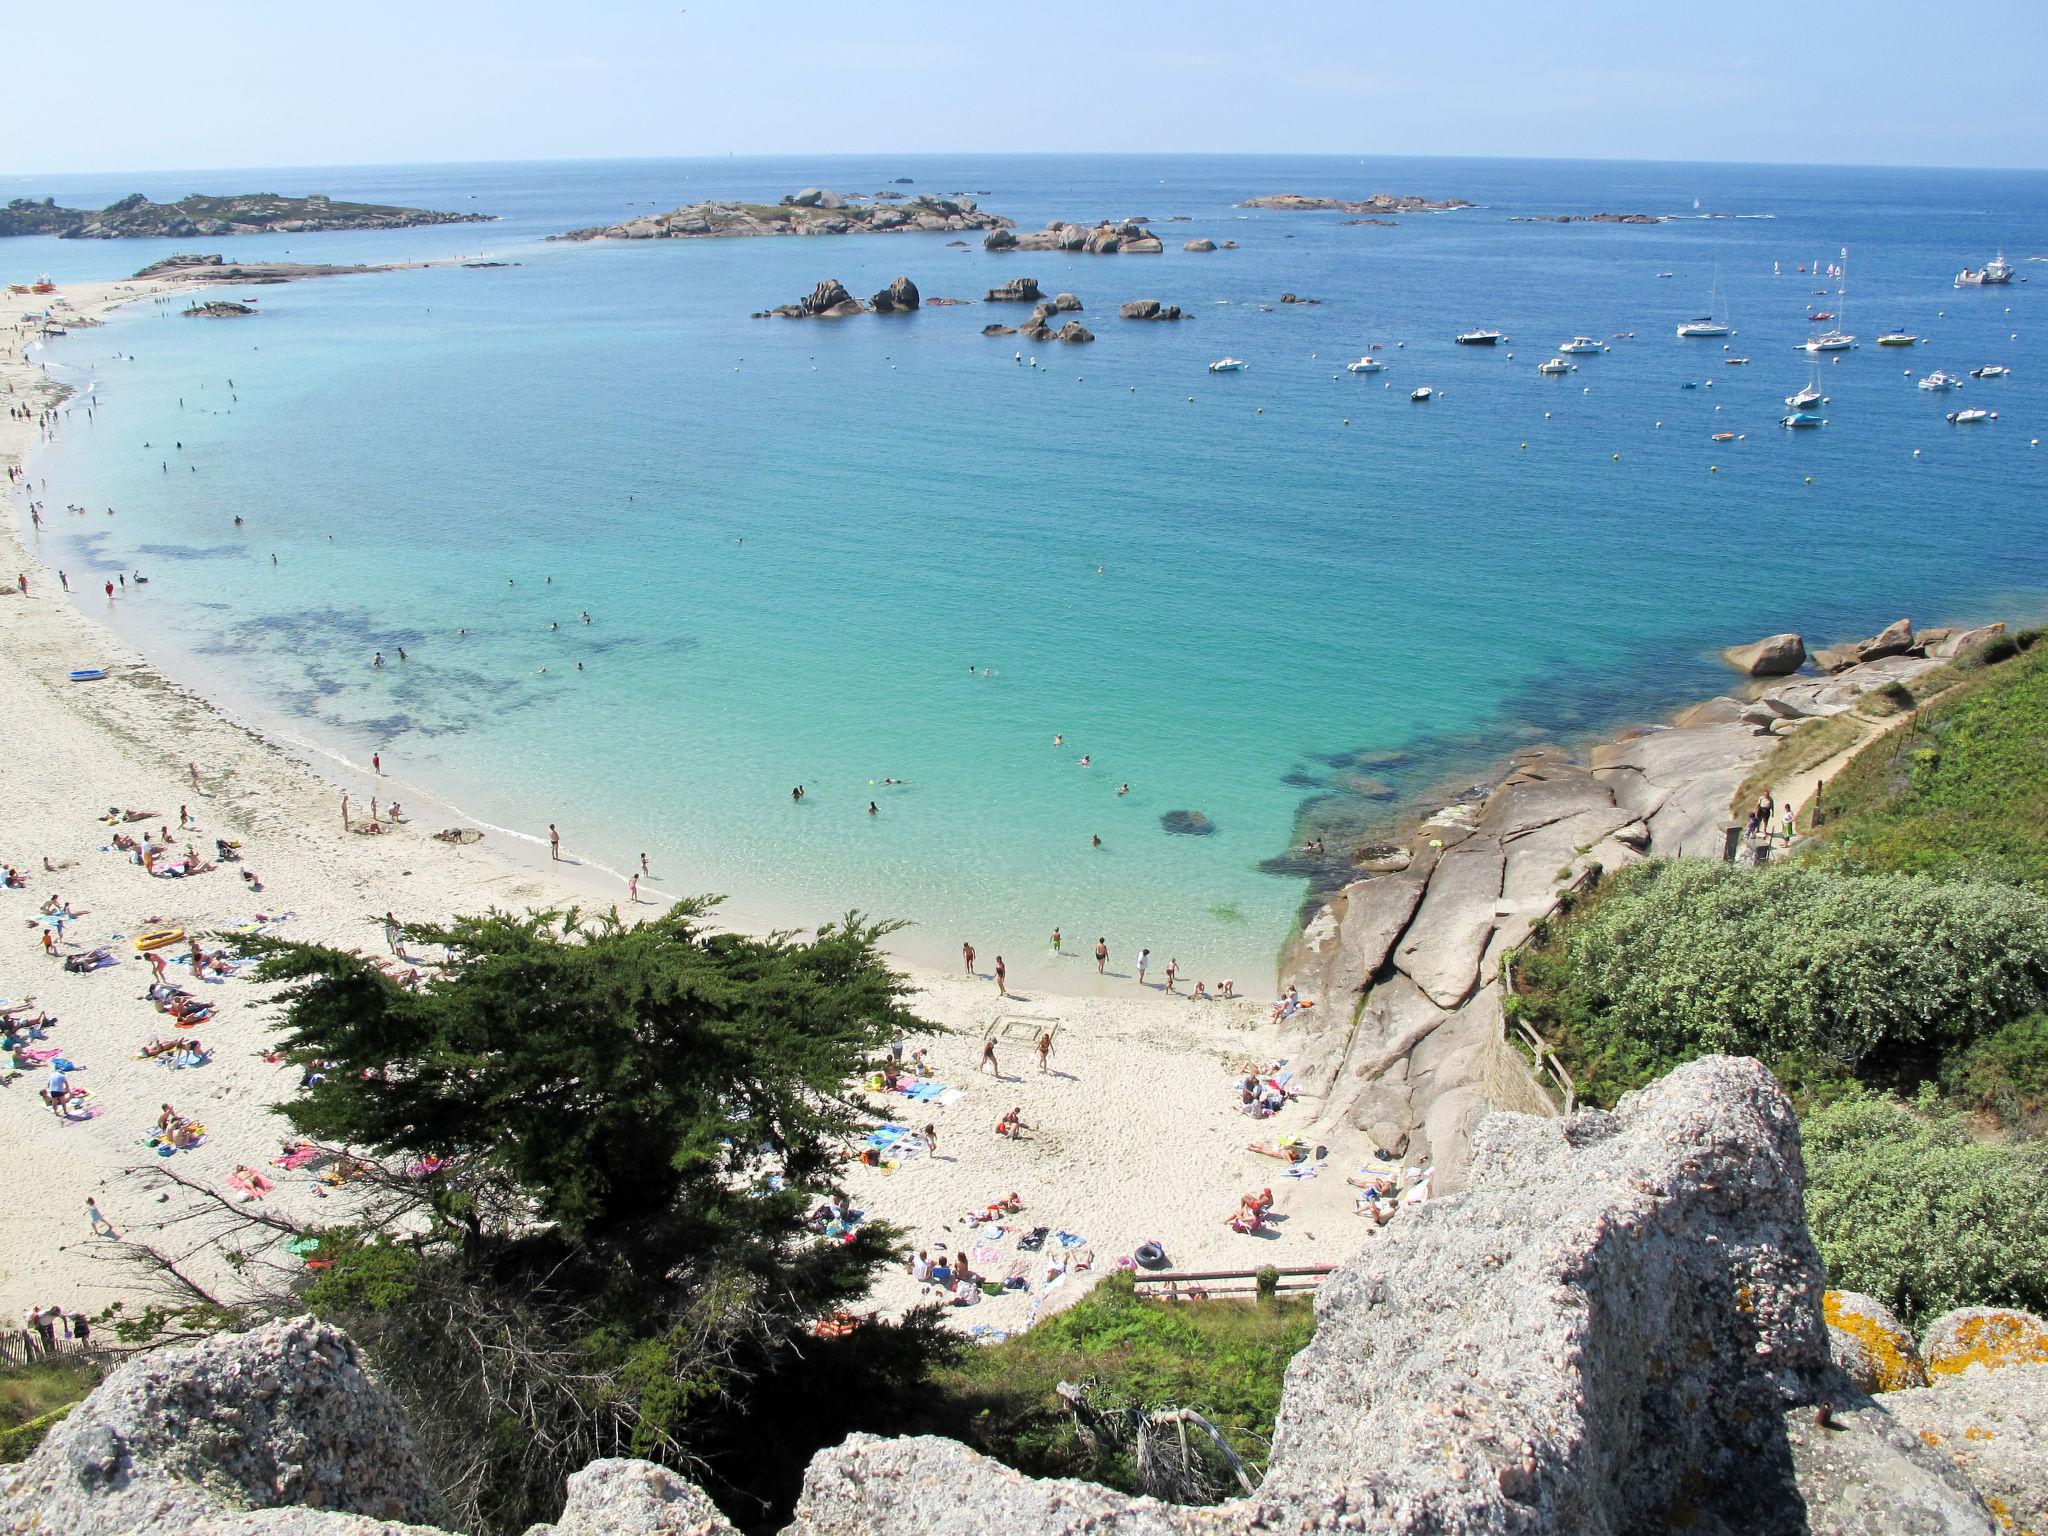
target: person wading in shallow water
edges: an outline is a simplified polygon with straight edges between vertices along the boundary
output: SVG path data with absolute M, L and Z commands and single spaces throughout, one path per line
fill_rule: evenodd
M 1097 963 L 1098 974 L 1104 974 L 1108 952 L 1105 938 L 1099 936 L 1093 953 Z

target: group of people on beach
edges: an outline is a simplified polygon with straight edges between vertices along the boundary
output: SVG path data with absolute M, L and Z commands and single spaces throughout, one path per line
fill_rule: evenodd
M 1229 1000 L 1235 998 L 1234 979 L 1225 978 L 1216 983 L 1213 993 L 1206 982 L 1198 980 L 1190 993 L 1180 994 L 1177 989 L 1180 970 L 1177 958 L 1170 957 L 1165 966 L 1160 990 L 1167 995 L 1186 995 L 1190 1001 Z M 1008 997 L 1006 964 L 1002 955 L 997 954 L 991 973 L 985 978 L 976 970 L 977 952 L 971 941 L 963 941 L 961 948 L 964 972 L 969 979 L 992 979 L 1000 997 Z M 1145 988 L 1152 961 L 1150 947 L 1142 947 L 1136 963 L 1136 980 L 1140 988 Z M 1110 952 L 1105 936 L 1098 936 L 1093 952 L 1098 974 L 1105 975 Z M 1055 925 L 1049 939 L 1050 951 L 1056 956 L 1063 954 L 1063 932 Z

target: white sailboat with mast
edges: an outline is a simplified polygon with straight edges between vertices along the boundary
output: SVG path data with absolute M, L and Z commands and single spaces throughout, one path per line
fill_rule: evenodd
M 1802 345 L 1809 354 L 1845 351 L 1856 346 L 1856 338 L 1844 329 L 1847 250 L 1844 246 L 1841 250 L 1841 261 L 1832 274 L 1837 278 L 1836 307 L 1830 329 L 1811 338 Z
M 1710 287 L 1710 306 L 1708 315 L 1691 320 L 1678 326 L 1676 333 L 1679 338 L 1724 338 L 1734 334 L 1732 326 L 1727 323 L 1719 289 L 1718 266 L 1716 262 Z

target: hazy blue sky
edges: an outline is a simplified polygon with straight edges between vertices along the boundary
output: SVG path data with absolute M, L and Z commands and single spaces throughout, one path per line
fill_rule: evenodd
M 1971 7 L 1920 0 L 1694 0 L 1492 0 L 1399 4 L 1375 0 L 1250 4 L 1116 0 L 980 5 L 923 0 L 852 4 L 639 0 L 366 0 L 239 7 L 143 5 L 126 0 L 14 0 L 5 89 L 26 110 L 0 161 L 11 172 L 757 153 L 969 151 L 1280 151 L 2048 167 L 2048 7 L 2035 0 Z

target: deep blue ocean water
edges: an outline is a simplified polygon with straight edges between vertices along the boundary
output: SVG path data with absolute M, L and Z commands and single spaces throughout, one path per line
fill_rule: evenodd
M 900 157 L 237 171 L 0 181 L 0 192 L 96 206 L 128 192 L 297 191 L 504 215 L 492 225 L 196 242 L 0 241 L 6 275 L 121 276 L 176 247 L 337 262 L 490 256 L 515 268 L 446 267 L 260 289 L 260 319 L 202 323 L 147 305 L 39 354 L 98 401 L 37 464 L 55 509 L 42 549 L 81 589 L 138 567 L 151 575 L 112 615 L 179 675 L 283 730 L 528 835 L 557 821 L 571 850 L 620 869 L 648 849 L 664 890 L 733 891 L 743 914 L 815 921 L 854 907 L 913 920 L 913 953 L 1004 952 L 1018 980 L 1094 981 L 1076 954 L 1103 933 L 1122 957 L 1144 944 L 1196 975 L 1264 976 L 1314 879 L 1400 798 L 1517 745 L 1600 729 L 1724 687 L 1717 647 L 1787 627 L 1817 639 L 2043 608 L 2048 349 L 2035 322 L 2048 280 L 1956 291 L 1951 277 L 2002 248 L 2028 278 L 2047 273 L 2048 174 L 1319 158 Z M 872 193 L 902 175 L 1020 221 L 1146 216 L 1168 244 L 1160 257 L 990 254 L 933 236 L 544 245 L 544 235 L 721 195 L 770 201 L 805 184 Z M 901 272 L 930 296 L 970 297 L 1016 273 L 1080 295 L 1095 344 L 1064 348 L 978 334 L 1022 309 L 979 305 L 818 323 L 747 318 L 835 276 L 864 296 Z M 1776 424 L 1810 366 L 1796 348 L 1823 283 L 1794 269 L 1849 249 L 1846 322 L 1865 344 L 1821 368 L 1828 426 L 1794 435 Z M 1234 208 L 1242 197 L 1287 191 L 1468 197 L 1481 207 L 1380 226 Z M 1717 278 L 1739 333 L 1728 344 L 1677 339 Z M 1512 223 L 1513 214 L 1682 213 L 1657 227 Z M 2015 372 L 1939 397 L 1906 375 L 1995 362 Z M 1562 380 L 1533 370 L 1574 332 L 1612 341 Z M 1115 306 L 1136 296 L 1182 305 L 1180 325 L 1120 322 Z M 1453 333 L 1484 324 L 1510 333 L 1500 350 L 1456 348 Z M 1377 342 L 1390 371 L 1356 378 L 1340 367 Z M 1318 831 L 1332 840 L 1327 865 L 1285 857 Z M 1906 353 L 1873 344 L 1896 325 L 1931 339 Z M 1171 811 L 1201 811 L 1209 836 L 1168 832 Z M 2000 412 L 1974 429 L 1942 420 L 1964 403 Z M 1195 235 L 1239 241 L 1238 251 L 1183 253 Z M 1059 925 L 1071 958 L 1051 969 L 1045 935 Z M 1205 372 L 1226 353 L 1252 364 L 1235 377 Z

